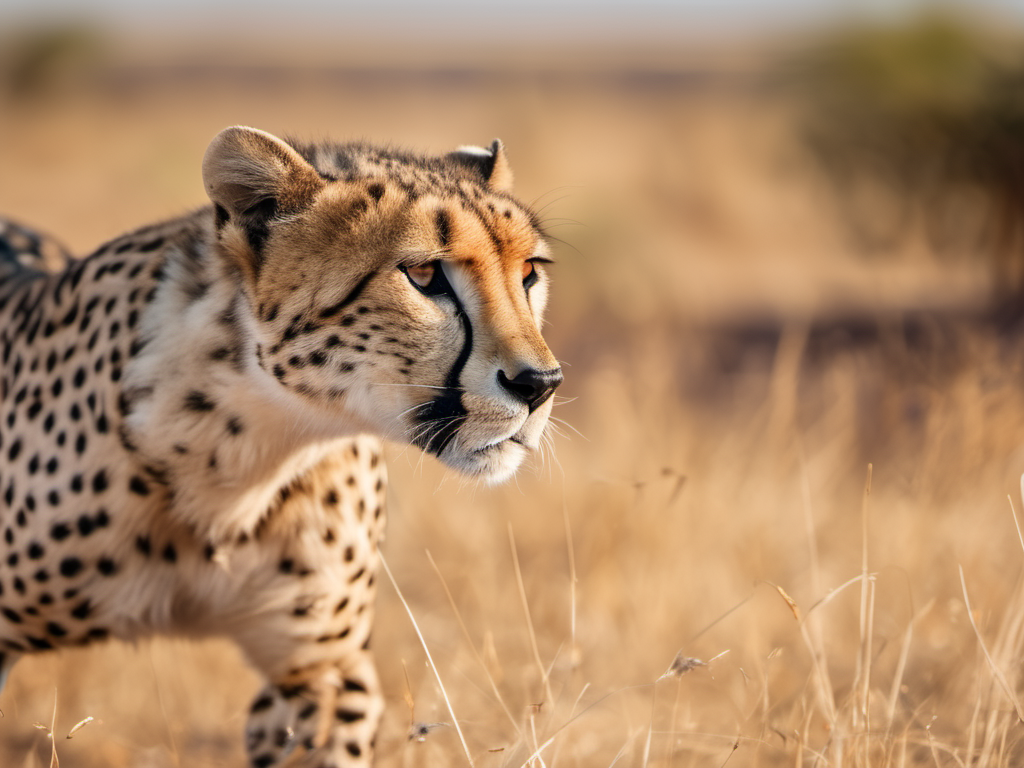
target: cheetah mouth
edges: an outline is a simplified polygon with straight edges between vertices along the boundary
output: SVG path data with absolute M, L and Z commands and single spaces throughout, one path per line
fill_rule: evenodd
M 512 436 L 498 439 L 480 448 L 471 451 L 471 456 L 487 456 L 503 449 L 509 443 L 515 443 L 525 448 L 529 447 L 521 440 L 514 435 Z

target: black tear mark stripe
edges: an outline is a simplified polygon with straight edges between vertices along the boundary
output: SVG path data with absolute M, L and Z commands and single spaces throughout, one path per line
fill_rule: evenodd
M 423 434 L 417 440 L 417 445 L 428 452 L 440 455 L 451 442 L 468 414 L 461 397 L 462 393 L 460 377 L 472 351 L 473 343 L 473 333 L 471 321 L 461 301 L 441 268 L 438 278 L 443 282 L 442 295 L 447 296 L 453 303 L 457 317 L 462 324 L 464 335 L 463 345 L 455 362 L 447 375 L 443 392 L 418 412 L 420 422 L 426 427 Z
M 326 318 L 339 313 L 358 298 L 367 285 L 380 270 L 374 269 L 363 277 L 349 292 L 342 300 L 335 304 L 322 310 L 319 314 L 320 318 Z

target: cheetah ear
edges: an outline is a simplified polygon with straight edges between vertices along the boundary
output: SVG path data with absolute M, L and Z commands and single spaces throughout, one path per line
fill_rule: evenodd
M 493 190 L 508 192 L 512 190 L 513 176 L 503 144 L 499 139 L 495 139 L 489 148 L 470 146 L 463 146 L 448 155 L 450 159 L 480 174 L 488 187 Z
M 298 210 L 310 202 L 325 182 L 317 171 L 288 144 L 268 133 L 251 128 L 238 126 L 225 129 L 213 139 L 206 152 L 203 162 L 203 179 L 209 196 L 217 208 L 218 222 L 232 221 L 242 229 L 254 251 L 259 251 L 268 233 L 268 222 L 278 213 Z

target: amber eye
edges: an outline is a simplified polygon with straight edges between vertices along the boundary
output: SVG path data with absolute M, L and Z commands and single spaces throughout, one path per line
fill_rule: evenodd
M 414 283 L 422 288 L 426 288 L 432 281 L 434 277 L 436 268 L 436 262 L 431 262 L 425 264 L 405 267 L 405 271 L 409 279 Z
M 524 262 L 522 270 L 522 283 L 525 289 L 529 290 L 537 281 L 540 273 L 537 271 L 533 260 L 529 260 Z

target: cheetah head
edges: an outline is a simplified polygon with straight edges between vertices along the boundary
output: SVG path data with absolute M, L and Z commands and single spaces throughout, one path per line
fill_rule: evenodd
M 549 249 L 535 215 L 510 194 L 511 174 L 502 144 L 496 140 L 489 149 L 464 148 L 444 156 L 428 158 L 358 145 L 300 146 L 250 128 L 233 127 L 215 137 L 204 158 L 204 181 L 216 211 L 217 249 L 226 266 L 240 275 L 253 345 L 254 370 L 297 415 L 325 434 L 364 429 L 416 445 L 462 472 L 497 482 L 509 477 L 541 439 L 562 374 L 539 329 L 547 298 Z

